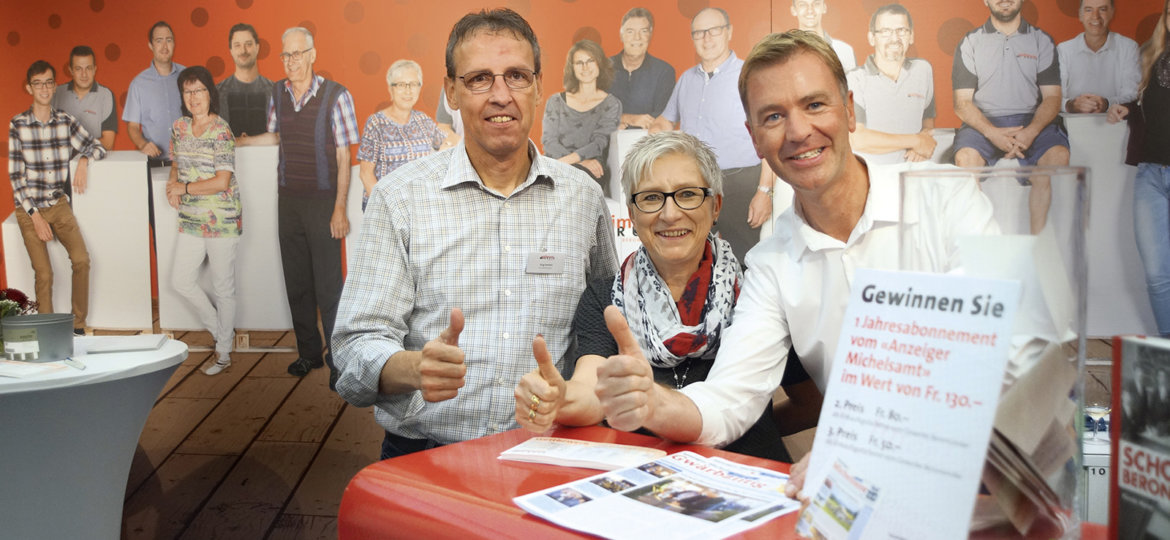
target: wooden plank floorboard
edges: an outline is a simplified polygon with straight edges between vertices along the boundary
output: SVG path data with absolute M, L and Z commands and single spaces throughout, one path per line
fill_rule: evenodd
M 375 422 L 372 407 L 360 408 L 347 404 L 336 425 L 285 509 L 286 513 L 292 514 L 326 516 L 337 516 L 341 497 L 349 480 L 363 468 L 379 459 L 384 430 Z
M 263 537 L 277 517 L 285 502 L 318 450 L 319 444 L 283 442 L 255 442 L 238 462 L 180 538 L 187 539 L 255 539 Z
M 297 359 L 297 354 L 293 352 L 273 352 L 271 353 L 266 353 L 257 365 L 249 372 L 248 376 L 253 377 L 294 377 L 287 373 L 287 366 Z
M 233 456 L 191 455 L 176 454 L 171 456 L 158 470 L 156 474 L 131 497 L 124 507 L 122 539 L 163 540 L 177 538 L 186 528 L 188 523 L 209 496 L 216 488 L 238 458 Z
M 211 411 L 219 404 L 219 400 L 210 398 L 181 398 L 169 397 L 161 400 L 154 406 L 148 418 L 136 449 L 127 486 L 127 497 L 136 492 L 143 481 L 153 473 Z
M 235 388 L 191 435 L 184 442 L 176 451 L 182 453 L 235 454 L 243 453 L 287 396 L 298 381 L 293 379 L 267 378 L 245 378 Z
M 262 355 L 258 353 L 234 353 L 232 357 L 232 364 L 222 372 L 214 376 L 207 376 L 201 373 L 195 373 L 188 377 L 173 390 L 169 395 L 175 397 L 200 398 L 212 398 L 223 399 L 247 374 L 260 359 Z M 205 353 L 191 353 L 195 354 L 207 354 Z
M 334 540 L 338 538 L 337 527 L 337 518 L 335 517 L 282 514 L 277 520 L 271 533 L 267 536 L 267 540 Z
M 274 347 L 289 331 L 276 331 L 252 330 L 247 332 L 251 347 Z
M 330 429 L 336 421 L 341 408 L 346 403 L 328 387 L 328 372 L 324 369 L 318 369 L 305 376 L 289 397 L 276 412 L 257 440 L 264 441 L 310 442 L 321 443 Z
M 168 380 L 160 394 L 160 398 L 168 394 L 187 377 L 195 373 L 200 366 L 210 357 L 211 353 L 207 353 L 189 352 L 187 358 L 180 364 L 176 370 Z

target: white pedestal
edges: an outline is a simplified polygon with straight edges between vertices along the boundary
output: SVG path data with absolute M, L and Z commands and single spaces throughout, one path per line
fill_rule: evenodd
M 1083 446 L 1083 470 L 1080 485 L 1081 493 L 1079 515 L 1082 521 L 1105 524 L 1109 523 L 1110 457 L 1110 444 L 1090 444 L 1086 442 Z M 1098 433 L 1098 440 L 1109 442 L 1108 433 Z M 1086 434 L 1087 441 L 1091 434 Z
M 73 210 L 86 243 L 91 261 L 89 313 L 87 323 L 91 327 L 138 329 L 152 327 L 151 291 L 145 155 L 132 151 L 111 152 L 105 159 L 90 164 L 86 193 L 74 194 L 72 201 Z M 2 225 L 7 284 L 35 296 L 32 268 L 14 215 L 10 214 Z M 66 313 L 71 311 L 71 267 L 64 249 L 56 239 L 48 244 L 54 275 L 52 311 Z
M 1094 336 L 1140 333 L 1157 335 L 1157 331 L 1147 295 L 1145 277 L 1136 246 L 1133 228 L 1133 191 L 1136 168 L 1124 164 L 1129 128 L 1123 123 L 1107 124 L 1104 114 L 1063 115 L 1070 139 L 1070 165 L 1088 167 L 1090 191 L 1089 223 L 1086 241 L 1088 260 L 1088 302 L 1087 335 Z

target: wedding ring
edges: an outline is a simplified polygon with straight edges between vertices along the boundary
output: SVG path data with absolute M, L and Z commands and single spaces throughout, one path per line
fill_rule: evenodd
M 537 395 L 533 394 L 530 399 L 531 403 L 534 408 L 540 404 L 541 402 L 540 398 Z
M 530 409 L 528 416 L 529 421 L 533 421 L 536 414 L 536 410 L 534 409 Z

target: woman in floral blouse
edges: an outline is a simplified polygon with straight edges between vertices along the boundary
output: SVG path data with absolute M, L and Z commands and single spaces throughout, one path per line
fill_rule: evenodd
M 182 116 L 173 124 L 170 152 L 174 162 L 166 189 L 168 201 L 178 212 L 178 229 L 171 277 L 172 287 L 193 306 L 201 322 L 215 339 L 216 361 L 203 370 L 208 375 L 215 375 L 230 365 L 230 354 L 234 338 L 234 323 L 236 308 L 234 270 L 237 248 L 242 231 L 242 210 L 238 186 L 234 173 L 235 141 L 229 124 L 218 115 L 219 97 L 211 75 L 202 65 L 182 70 L 177 81 L 182 97 Z M 214 304 L 197 282 L 199 268 L 206 258 L 213 286 Z
M 418 100 L 422 85 L 421 67 L 415 61 L 402 59 L 393 63 L 387 73 L 388 90 L 391 97 L 390 106 L 371 115 L 366 123 L 357 156 L 359 163 L 359 175 L 364 188 L 362 207 L 364 211 L 369 196 L 377 181 L 402 165 L 420 157 L 428 155 L 444 146 L 446 136 L 434 121 L 424 113 L 413 109 Z

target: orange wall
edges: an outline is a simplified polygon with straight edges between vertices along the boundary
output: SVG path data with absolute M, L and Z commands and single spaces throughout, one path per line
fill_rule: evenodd
M 277 55 L 280 33 L 287 27 L 301 25 L 314 31 L 318 52 L 317 71 L 348 86 L 354 96 L 360 126 L 371 113 L 388 105 L 384 72 L 396 58 L 411 58 L 422 64 L 425 84 L 418 108 L 430 114 L 434 112 L 444 68 L 444 47 L 452 24 L 466 12 L 496 5 L 511 7 L 526 17 L 535 29 L 543 49 L 545 96 L 562 90 L 560 81 L 566 52 L 574 41 L 584 38 L 596 39 L 610 55 L 619 51 L 618 29 L 621 15 L 636 4 L 649 8 L 657 18 L 651 53 L 671 63 L 680 72 L 697 62 L 688 34 L 690 16 L 711 3 L 703 0 L 501 0 L 497 3 L 474 0 L 353 0 L 336 2 L 253 0 L 186 0 L 171 2 L 132 0 L 10 0 L 0 5 L 0 52 L 0 116 L 7 118 L 29 107 L 30 99 L 23 87 L 25 69 L 35 60 L 44 58 L 62 70 L 73 45 L 88 44 L 97 52 L 98 80 L 119 96 L 119 115 L 130 80 L 150 63 L 146 32 L 156 19 L 168 20 L 177 34 L 175 60 L 185 65 L 205 64 L 218 79 L 231 73 L 227 31 L 236 22 L 249 22 L 257 28 L 262 42 L 260 64 L 263 74 L 274 80 L 284 77 Z M 980 0 L 905 0 L 916 22 L 916 44 L 910 53 L 934 64 L 939 127 L 957 126 L 950 100 L 950 68 L 954 47 L 965 32 L 987 19 L 987 8 Z M 732 47 L 742 58 L 765 33 L 793 28 L 796 19 L 789 13 L 790 0 L 739 0 L 713 4 L 728 10 L 734 26 Z M 890 0 L 830 0 L 825 25 L 830 34 L 851 44 L 860 60 L 871 52 L 865 37 L 870 12 Z M 1075 17 L 1079 0 L 1034 0 L 1024 5 L 1024 16 L 1062 42 L 1082 30 Z M 1114 30 L 1143 41 L 1151 32 L 1162 2 L 1145 0 L 1121 3 Z M 11 183 L 0 181 L 0 217 L 12 210 Z M 115 149 L 133 149 L 122 123 Z M 58 82 L 67 80 L 67 74 L 58 71 Z M 532 139 L 539 140 L 539 124 Z

